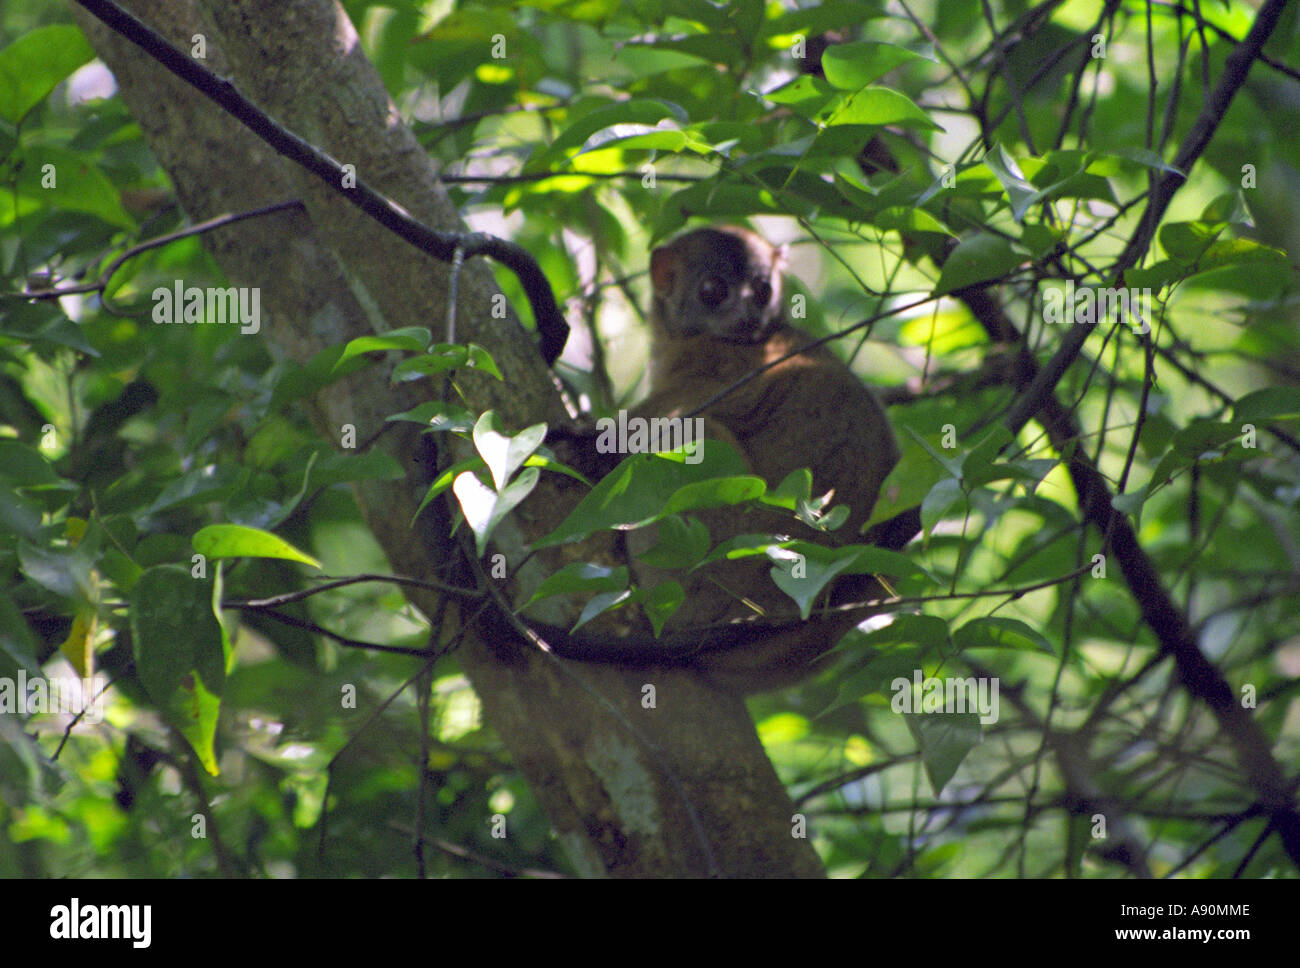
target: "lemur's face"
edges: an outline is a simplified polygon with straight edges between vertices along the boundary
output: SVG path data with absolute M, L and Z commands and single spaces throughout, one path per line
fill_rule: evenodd
M 679 337 L 707 335 L 735 343 L 762 343 L 782 322 L 780 252 L 749 232 L 700 229 L 684 235 L 652 252 L 651 269 L 655 315 L 668 334 Z

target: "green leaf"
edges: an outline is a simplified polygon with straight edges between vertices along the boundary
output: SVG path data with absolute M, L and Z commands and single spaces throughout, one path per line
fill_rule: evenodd
M 683 586 L 676 581 L 668 580 L 658 584 L 645 596 L 642 605 L 653 626 L 655 637 L 659 636 L 667 619 L 680 607 L 685 598 Z
M 192 539 L 192 545 L 196 551 L 213 560 L 241 557 L 269 558 L 298 561 L 320 569 L 322 565 L 316 559 L 297 549 L 288 542 L 276 535 L 260 529 L 234 524 L 209 525 L 197 532 Z
M 951 478 L 944 478 L 935 483 L 922 501 L 921 512 L 921 521 L 927 535 L 937 523 L 947 517 L 960 505 L 964 514 L 967 503 L 967 496 L 958 480 Z
M 972 713 L 949 713 L 913 714 L 905 717 L 908 728 L 917 742 L 926 772 L 936 796 L 940 794 L 970 750 L 983 740 L 978 714 Z
M 371 352 L 393 350 L 420 352 L 428 347 L 432 338 L 430 331 L 422 327 L 408 327 L 379 335 L 360 337 L 349 341 L 334 365 L 335 370 L 354 357 Z
M 20 195 L 38 201 L 42 206 L 52 209 L 93 215 L 112 225 L 129 230 L 137 229 L 136 222 L 122 206 L 117 189 L 102 171 L 91 155 L 58 147 L 39 145 L 24 150 L 17 180 L 17 190 Z M 47 175 L 53 175 L 53 184 L 46 184 Z
M 687 484 L 675 491 L 662 510 L 662 514 L 672 514 L 738 504 L 757 499 L 765 493 L 766 485 L 763 479 L 750 475 L 713 479 Z
M 909 125 L 931 129 L 940 130 L 924 111 L 909 98 L 899 92 L 883 87 L 867 87 L 844 99 L 837 108 L 831 108 L 831 116 L 827 123 L 831 127 L 851 125 L 878 126 L 894 124 Z
M 38 449 L 19 440 L 0 438 L 0 480 L 20 489 L 59 489 L 68 483 L 60 478 L 50 463 Z
M 562 474 L 591 487 L 592 483 L 580 472 L 561 462 L 545 455 L 539 453 L 529 456 L 524 463 L 524 467 L 535 467 L 540 469 Z
M 879 197 L 879 191 L 873 187 L 847 177 L 839 172 L 834 172 L 834 185 L 837 191 L 865 217 L 874 220 L 884 207 L 886 203 Z
M 700 73 L 713 69 L 699 64 L 698 55 L 657 45 L 625 42 L 616 51 L 614 62 L 619 68 L 628 71 L 634 81 L 661 77 L 667 72 L 693 72 Z
M 1236 401 L 1233 410 L 1235 423 L 1250 422 L 1256 423 L 1282 419 L 1290 419 L 1300 417 L 1300 387 L 1271 387 L 1249 393 Z
M 30 542 L 41 543 L 42 517 L 42 509 L 38 504 L 25 498 L 17 491 L 6 486 L 0 486 L 0 534 L 14 535 L 24 538 Z
M 1241 434 L 1240 428 L 1234 424 L 1201 418 L 1197 418 L 1174 434 L 1171 444 L 1174 451 L 1188 457 L 1195 458 L 1207 453 L 1216 452 L 1226 445 L 1236 440 Z
M 666 6 L 669 12 L 704 29 L 715 32 L 724 32 L 728 30 L 728 20 L 739 12 L 738 8 L 744 5 L 745 0 L 740 3 L 727 5 L 714 3 L 709 0 L 672 0 L 671 4 Z
M 669 119 L 664 119 L 656 125 L 636 124 L 624 124 L 614 125 L 593 134 L 583 145 L 577 154 L 581 155 L 617 145 L 626 150 L 652 150 L 676 153 L 681 151 L 693 140 Z
M 780 546 L 770 546 L 766 552 L 777 564 L 770 570 L 773 581 L 797 603 L 803 618 L 807 619 L 817 598 L 838 574 L 887 574 L 898 575 L 925 574 L 922 570 L 905 555 L 885 549 L 866 545 L 854 545 L 832 548 L 797 539 Z
M 962 480 L 967 488 L 979 487 L 999 480 L 1018 480 L 1036 488 L 1042 479 L 1057 463 L 1052 459 L 1022 459 L 1006 462 L 992 460 L 1001 443 L 996 447 L 982 450 L 978 447 L 967 455 L 962 464 Z M 1006 434 L 996 433 L 991 439 L 1006 442 L 1010 440 L 1010 434 L 1003 425 L 998 425 L 997 430 Z
M 684 455 L 679 452 L 667 454 L 633 454 L 620 463 L 616 469 L 605 476 L 553 532 L 533 544 L 538 549 L 581 539 L 596 531 L 612 528 L 625 529 L 646 525 L 672 512 L 666 509 L 676 493 L 690 485 L 713 478 L 745 475 L 745 463 L 731 446 L 720 441 L 709 440 L 698 464 L 686 463 Z M 687 492 L 681 500 L 709 497 L 707 490 L 704 495 Z
M 1038 197 L 1032 201 L 1062 198 L 1075 198 L 1099 200 L 1112 204 L 1119 204 L 1109 180 L 1098 174 L 1084 170 L 1087 159 L 1086 152 L 1075 149 L 1050 152 L 1045 158 L 1024 158 L 1021 165 L 1038 189 Z
M 473 472 L 464 472 L 457 476 L 453 484 L 453 490 L 459 502 L 466 521 L 475 535 L 477 552 L 481 556 L 486 549 L 487 543 L 496 527 L 536 486 L 541 473 L 535 468 L 526 468 L 511 482 L 498 492 L 484 485 Z
M 888 520 L 916 505 L 916 495 L 927 494 L 937 481 L 949 476 L 949 469 L 945 464 L 933 459 L 911 429 L 907 428 L 908 434 L 899 436 L 901 458 L 882 485 L 880 496 L 873 508 L 871 517 L 864 526 L 864 530 L 879 522 Z M 952 461 L 953 466 L 960 475 L 960 463 Z
M 822 65 L 827 81 L 835 87 L 845 90 L 857 90 L 873 82 L 903 63 L 918 59 L 935 59 L 899 46 L 881 42 L 864 41 L 828 46 L 822 55 Z
M 985 473 L 992 465 L 1000 451 L 1013 440 L 1013 435 L 1004 424 L 996 424 L 984 434 L 961 460 L 961 477 L 964 481 L 970 479 L 973 473 Z
M 367 480 L 401 480 L 406 474 L 398 461 L 389 454 L 379 451 L 363 452 L 337 452 L 327 451 L 318 459 L 311 476 L 311 484 L 317 487 L 325 487 L 340 483 Z
M 987 153 L 983 160 L 984 164 L 993 172 L 1006 191 L 1011 204 L 1013 217 L 1018 223 L 1022 220 L 1025 213 L 1041 197 L 1038 188 L 1026 178 L 1015 161 L 1000 143 Z
M 1224 227 L 1222 223 L 1209 224 L 1201 222 L 1173 222 L 1162 226 L 1159 235 L 1161 244 L 1172 260 L 1185 265 L 1196 264 L 1222 232 Z
M 1003 648 L 1039 650 L 1052 654 L 1054 650 L 1050 642 L 1040 633 L 1024 622 L 1015 619 L 994 617 L 986 617 L 973 620 L 952 632 L 952 642 L 960 650 L 975 648 Z
M 761 96 L 765 99 L 773 103 L 787 106 L 803 117 L 810 118 L 816 115 L 836 96 L 833 88 L 822 79 L 809 75 L 802 75 L 794 80 Z
M 667 51 L 706 61 L 712 64 L 730 64 L 735 62 L 740 54 L 734 34 L 723 32 L 717 34 L 707 33 L 677 36 L 658 39 L 647 43 L 629 42 L 625 48 L 643 47 L 657 51 Z
M 1064 234 L 1055 228 L 1040 223 L 1030 222 L 1023 225 L 1019 241 L 1022 248 L 1027 249 L 1034 258 L 1043 260 L 1064 241 Z
M 866 647 L 877 649 L 887 647 L 914 646 L 923 653 L 945 653 L 950 645 L 948 624 L 945 619 L 935 616 L 907 613 L 898 613 L 887 626 L 865 632 L 855 630 L 854 634 L 845 637 L 833 650 L 850 655 Z
M 471 457 L 456 462 L 442 471 L 429 487 L 416 512 L 416 518 L 426 505 L 453 484 L 456 478 L 462 473 L 468 471 L 474 471 L 485 467 L 484 463 L 480 457 Z
M 487 411 L 478 420 L 473 431 L 473 439 L 476 449 L 488 467 L 497 490 L 501 491 L 514 474 L 545 439 L 546 433 L 546 423 L 532 425 L 513 437 L 502 432 L 500 419 L 494 411 Z
M 893 231 L 901 234 L 914 235 L 920 233 L 926 233 L 944 237 L 952 237 L 952 233 L 931 214 L 920 208 L 900 206 L 892 206 L 875 213 L 870 220 L 872 224 L 883 231 Z
M 526 166 L 525 171 L 544 170 L 563 158 L 571 150 L 585 144 L 596 132 L 621 124 L 640 124 L 653 126 L 665 118 L 673 118 L 682 123 L 688 123 L 689 118 L 681 108 L 663 101 L 643 99 L 632 99 L 600 108 L 581 117 L 558 135 L 550 147 L 531 160 Z
M 794 511 L 802 504 L 812 501 L 812 473 L 807 467 L 794 470 L 784 478 L 778 487 L 765 493 L 762 499 L 762 503 Z
M 191 676 L 184 679 L 181 686 L 165 706 L 165 710 L 195 752 L 206 771 L 213 776 L 218 775 L 219 771 L 214 745 L 220 710 L 221 694 L 210 689 L 202 678 Z
M 191 578 L 188 571 L 180 566 L 168 565 L 148 569 L 137 581 L 130 594 L 132 640 L 138 673 L 146 691 L 169 719 L 181 730 L 210 774 L 217 774 L 214 740 L 217 717 L 224 684 L 228 641 L 213 611 L 213 587 L 206 582 Z
M 748 184 L 721 183 L 716 179 L 709 179 L 675 193 L 666 201 L 655 229 L 655 240 L 679 229 L 690 214 L 708 212 L 712 218 L 745 217 L 757 214 L 785 214 L 789 206 L 781 203 L 771 189 Z
M 56 24 L 30 30 L 0 51 L 0 118 L 17 125 L 32 108 L 50 94 L 56 86 L 80 67 L 93 59 L 95 54 L 80 30 L 72 25 Z
M 40 665 L 37 660 L 38 643 L 22 613 L 12 599 L 7 591 L 0 591 L 0 675 L 11 679 L 22 668 L 30 677 L 40 676 Z
M 601 25 L 617 12 L 622 4 L 617 0 L 529 0 L 527 6 L 553 14 L 566 20 Z
M 691 568 L 700 563 L 709 550 L 709 533 L 707 527 L 699 519 L 676 514 L 668 514 L 657 523 L 657 541 L 655 545 L 638 556 L 638 560 L 652 567 L 664 569 Z
M 799 552 L 789 548 L 774 548 L 768 553 L 774 560 L 785 561 L 786 565 L 774 565 L 770 573 L 773 580 L 799 607 L 801 618 L 808 619 L 813 605 L 823 590 L 838 574 L 846 570 L 853 562 L 853 555 L 837 556 L 830 554 Z
M 1242 191 L 1238 190 L 1221 194 L 1206 205 L 1201 214 L 1201 220 L 1210 223 L 1231 223 L 1254 228 L 1255 223 Z
M 472 413 L 464 407 L 439 401 L 429 401 L 407 411 L 387 417 L 388 421 L 408 421 L 425 425 L 428 432 L 440 431 L 467 432 L 472 430 L 476 422 Z
M 1187 274 L 1187 267 L 1171 259 L 1163 259 L 1142 268 L 1131 268 L 1125 271 L 1123 279 L 1126 287 L 1141 289 L 1149 289 L 1157 293 Z
M 1285 252 L 1252 239 L 1238 238 L 1215 240 L 1196 262 L 1199 273 L 1229 266 L 1268 264 L 1280 269 L 1289 268 L 1290 263 Z
M 914 577 L 934 581 L 929 573 L 904 553 L 872 545 L 857 544 L 843 546 L 835 550 L 840 553 L 855 552 L 855 557 L 847 573 L 858 574 L 889 575 L 898 578 L 909 578 Z M 797 541 L 789 545 L 797 550 L 806 543 Z
M 1150 494 L 1171 481 L 1175 475 L 1196 463 L 1227 462 L 1239 462 L 1252 456 L 1252 450 L 1237 445 L 1242 433 L 1237 422 L 1227 423 L 1199 417 L 1173 434 L 1169 441 L 1168 452 L 1162 456 L 1146 486 L 1127 495 L 1121 495 L 1112 501 L 1112 506 L 1121 511 L 1134 514 L 1139 523 L 1141 506 Z
M 20 541 L 17 550 L 17 558 L 23 577 L 62 597 L 73 600 L 96 601 L 97 583 L 92 574 L 94 564 L 84 548 L 58 549 L 39 547 Z
M 338 362 L 346 348 L 342 346 L 329 346 L 317 352 L 305 366 L 290 365 L 279 378 L 272 393 L 271 408 L 276 409 L 294 400 L 312 395 L 334 382 L 377 363 L 378 359 L 362 355 L 354 356 L 343 365 Z
M 1022 458 L 997 466 L 1007 468 L 1006 476 L 994 479 L 1016 479 L 1025 483 L 1027 491 L 1032 494 L 1050 472 L 1058 466 L 1059 461 L 1049 458 L 1042 458 L 1036 459 Z M 996 472 L 1002 474 L 1001 469 Z
M 831 30 L 849 27 L 859 30 L 865 23 L 874 26 L 873 21 L 880 19 L 879 12 L 870 4 L 865 4 L 860 0 L 825 0 L 825 2 L 794 8 L 774 8 L 770 13 L 766 29 L 781 41 L 780 50 L 788 48 L 790 35 L 812 36 Z
M 44 351 L 51 347 L 67 347 L 93 358 L 101 356 L 97 349 L 87 341 L 84 329 L 71 320 L 59 308 L 57 304 L 45 303 L 14 303 L 11 299 L 0 318 L 0 334 L 22 342 L 29 342 L 38 350 Z M 50 201 L 51 197 L 48 192 L 41 200 L 42 206 Z M 62 217 L 55 215 L 54 221 L 62 221 Z
M 1111 503 L 1114 509 L 1124 514 L 1130 514 L 1134 516 L 1135 524 L 1140 527 L 1141 521 L 1141 513 L 1150 491 L 1150 484 L 1113 497 Z
M 525 605 L 526 607 L 542 599 L 556 595 L 616 591 L 628 588 L 629 572 L 625 566 L 610 567 L 588 562 L 574 562 L 565 566 L 546 578 Z
M 467 367 L 488 373 L 500 381 L 504 381 L 504 376 L 488 350 L 476 343 L 467 344 L 468 354 Z
M 1093 159 L 1089 166 L 1090 170 L 1094 169 L 1108 173 L 1107 169 L 1098 166 L 1097 162 L 1111 156 L 1156 170 L 1179 175 L 1183 174 L 1177 167 L 1165 161 L 1158 153 L 1142 147 L 1134 146 L 1109 148 L 1106 153 L 1092 153 L 1089 157 Z
M 850 510 L 847 505 L 835 505 L 829 511 L 825 510 L 825 501 L 821 497 L 809 502 L 802 502 L 797 510 L 798 519 L 816 530 L 827 532 L 833 532 L 843 525 L 848 517 Z
M 631 589 L 620 590 L 597 594 L 587 603 L 571 631 L 575 631 L 600 615 L 616 609 L 640 599 L 642 595 Z
M 900 678 L 910 680 L 914 670 L 921 668 L 926 652 L 914 646 L 904 645 L 879 651 L 866 646 L 864 633 L 854 628 L 842 638 L 836 648 L 846 655 L 858 657 L 865 654 L 867 659 L 839 681 L 837 695 L 820 715 L 867 697 L 878 696 L 887 691 L 887 685 Z
M 395 366 L 392 374 L 394 381 L 407 374 L 418 373 L 429 375 L 465 367 L 489 373 L 499 380 L 504 379 L 492 356 L 482 347 L 476 344 L 444 344 L 434 344 L 428 353 L 403 360 Z
M 98 568 L 102 575 L 120 590 L 128 594 L 143 573 L 143 569 L 138 564 L 115 548 L 106 548 L 98 563 Z
M 742 534 L 720 543 L 698 564 L 702 566 L 718 560 L 732 560 L 768 554 L 770 548 L 786 548 L 793 542 L 789 540 L 777 540 L 774 536 L 766 534 Z
M 939 281 L 933 292 L 938 295 L 1001 278 L 1016 268 L 1023 259 L 1005 238 L 987 233 L 979 233 L 960 242 L 943 265 Z
M 937 449 L 911 427 L 905 427 L 910 437 L 915 441 L 917 445 L 946 471 L 950 477 L 960 480 L 962 471 L 962 461 L 956 457 L 951 457 Z

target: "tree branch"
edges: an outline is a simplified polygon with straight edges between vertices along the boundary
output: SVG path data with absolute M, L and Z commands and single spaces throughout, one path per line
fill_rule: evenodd
M 1185 139 L 1173 163 L 1176 170 L 1157 177 L 1138 227 L 1114 265 L 1111 283 L 1120 281 L 1127 270 L 1135 266 L 1147 249 L 1174 194 L 1186 179 L 1186 175 L 1203 152 L 1236 93 L 1245 81 L 1251 65 L 1278 24 L 1287 0 L 1267 0 L 1246 37 L 1227 59 L 1222 77 Z M 1005 419 L 1008 427 L 1015 435 L 1037 414 L 1096 326 L 1095 322 L 1069 327 L 1059 350 L 1036 376 Z
M 1077 494 L 1084 520 L 1093 524 L 1101 534 L 1110 536 L 1110 546 L 1146 624 L 1156 636 L 1162 656 L 1172 656 L 1181 681 L 1189 693 L 1207 705 L 1237 751 L 1249 781 L 1264 811 L 1268 813 L 1290 858 L 1300 866 L 1300 816 L 1294 804 L 1294 782 L 1287 779 L 1259 726 L 1235 700 L 1230 684 L 1200 650 L 1186 617 L 1180 612 L 1161 583 L 1157 569 L 1141 547 L 1127 517 L 1113 510 L 1111 490 L 1104 476 L 1082 449 L 1077 447 L 1067 469 Z M 1018 343 L 1023 339 L 988 290 L 967 290 L 960 295 L 993 339 Z M 1073 413 L 1052 395 L 1047 398 L 1038 417 L 1059 453 L 1082 432 Z M 1042 373 L 1027 350 L 1021 350 L 1017 379 L 1021 387 L 1028 387 Z
M 429 228 L 322 151 L 282 126 L 238 91 L 234 85 L 197 63 L 136 17 L 109 0 L 75 0 L 78 4 L 113 30 L 137 45 L 156 61 L 221 107 L 277 152 L 312 173 L 368 215 L 406 241 L 443 262 L 451 262 L 458 249 L 467 257 L 482 255 L 498 261 L 516 274 L 533 310 L 543 358 L 550 367 L 562 351 L 570 329 L 557 304 L 548 280 L 531 254 L 518 244 L 483 233 L 451 233 Z

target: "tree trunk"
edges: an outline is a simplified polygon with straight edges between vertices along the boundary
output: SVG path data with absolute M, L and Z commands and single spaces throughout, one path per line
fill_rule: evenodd
M 516 637 L 470 630 L 457 656 L 481 699 L 486 719 L 502 737 L 581 873 L 631 875 L 817 876 L 823 869 L 807 840 L 791 836 L 793 807 L 762 749 L 743 701 L 720 694 L 683 669 L 639 670 L 562 663 Z M 404 326 L 444 327 L 449 269 L 382 228 L 317 179 L 284 160 L 204 97 L 176 79 L 142 52 L 75 7 L 80 22 L 109 67 L 192 220 L 297 197 L 309 213 L 283 212 L 204 235 L 204 241 L 234 285 L 260 287 L 273 351 L 301 363 L 325 346 Z M 325 151 L 436 230 L 461 230 L 458 214 L 436 180 L 436 171 L 400 119 L 341 7 L 328 0 L 230 0 L 203 8 L 193 0 L 137 0 L 123 5 L 186 51 L 197 33 L 206 39 L 206 64 L 284 125 Z M 308 405 L 317 431 L 335 442 L 347 424 L 412 471 L 403 481 L 364 482 L 355 488 L 362 512 L 397 573 L 433 578 L 455 551 L 437 511 L 409 526 L 425 487 L 422 440 L 411 423 L 384 431 L 384 418 L 431 397 L 427 383 L 388 384 L 390 365 L 367 369 L 320 392 Z M 473 408 L 496 410 L 510 429 L 565 417 L 534 343 L 513 318 L 494 321 L 487 310 L 496 285 L 487 266 L 476 260 L 465 265 L 459 285 L 458 340 L 485 345 L 509 378 L 504 382 L 463 370 L 457 377 Z M 579 495 L 545 475 L 535 492 L 497 534 L 496 547 L 511 563 L 522 559 L 528 543 L 556 526 Z M 501 590 L 518 602 L 559 559 L 539 555 Z M 437 600 L 429 593 L 407 593 L 426 615 L 434 614 Z M 655 707 L 643 706 L 643 686 L 655 686 Z

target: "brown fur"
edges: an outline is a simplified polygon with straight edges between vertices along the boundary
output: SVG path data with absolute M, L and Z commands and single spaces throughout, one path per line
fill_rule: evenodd
M 824 345 L 776 364 L 703 410 L 708 439 L 725 440 L 740 451 L 753 471 L 775 488 L 792 470 L 811 468 L 814 496 L 833 491 L 832 504 L 848 504 L 852 513 L 836 532 L 820 533 L 776 512 L 739 513 L 729 508 L 701 514 L 714 544 L 746 532 L 780 533 L 836 545 L 863 541 L 858 529 L 868 519 L 885 478 L 898 460 L 898 449 L 884 409 L 870 389 Z M 746 229 L 697 229 L 654 251 L 651 259 L 653 351 L 651 396 L 636 410 L 638 416 L 687 416 L 735 381 L 812 341 L 812 336 L 789 325 L 785 318 L 780 251 Z M 809 673 L 813 662 L 861 618 L 814 620 L 766 637 L 758 645 L 701 654 L 695 663 L 726 688 L 750 692 L 785 684 Z M 755 607 L 767 616 L 790 614 L 795 603 L 772 583 L 767 559 L 749 558 L 703 568 L 686 579 L 687 601 L 669 623 L 675 631 L 755 616 Z M 726 288 L 729 298 L 713 307 L 697 297 L 706 278 L 710 294 Z M 640 582 L 650 585 L 666 576 L 634 563 Z M 651 533 L 628 541 L 633 556 L 653 542 Z

